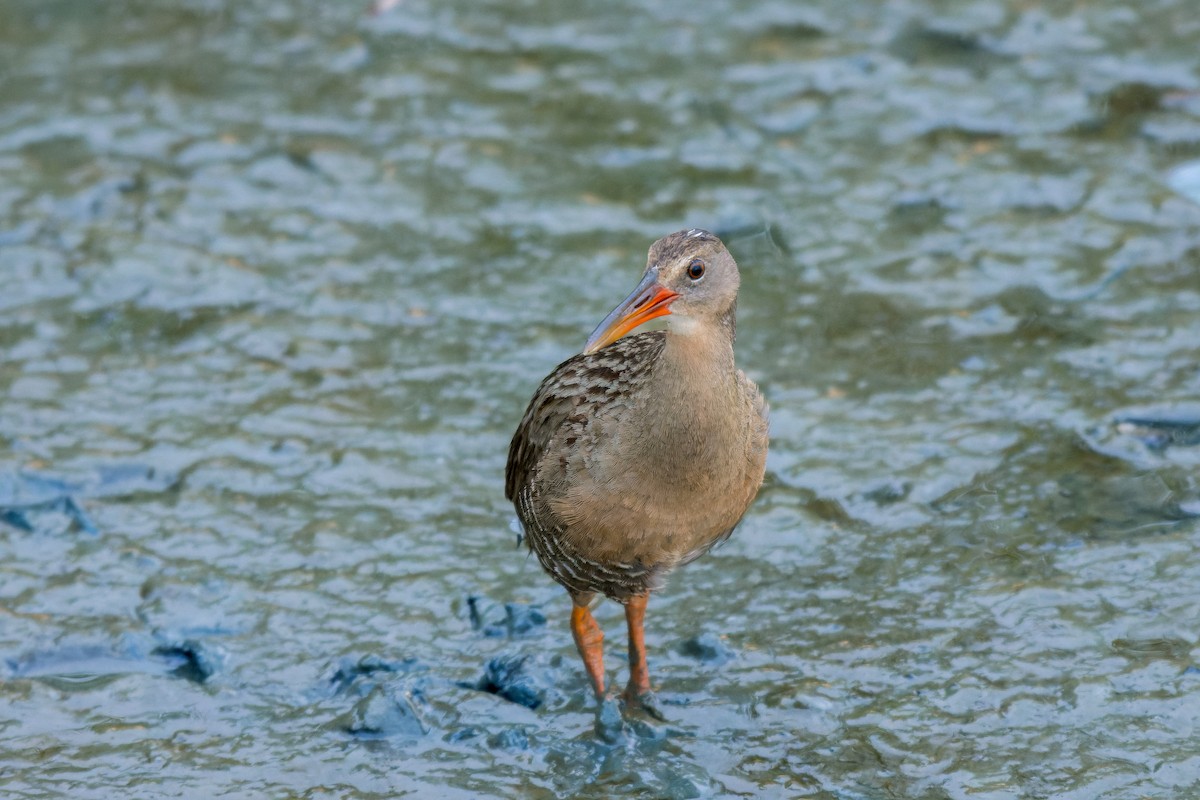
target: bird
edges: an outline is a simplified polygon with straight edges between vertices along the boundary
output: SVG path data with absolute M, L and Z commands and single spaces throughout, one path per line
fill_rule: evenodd
M 727 539 L 749 508 L 763 482 L 768 444 L 768 407 L 758 387 L 734 364 L 735 312 L 740 280 L 737 263 L 717 235 L 694 227 L 667 235 L 652 244 L 640 283 L 594 330 L 580 353 L 559 364 L 538 386 L 511 440 L 505 473 L 505 495 L 514 505 L 528 545 L 546 572 L 569 592 L 572 603 L 570 627 L 597 701 L 604 702 L 603 633 L 590 610 L 599 595 L 624 605 L 628 637 L 630 676 L 623 697 L 627 707 L 640 707 L 660 717 L 651 687 L 643 625 L 650 593 L 661 588 L 667 575 Z M 665 330 L 638 330 L 645 322 L 665 316 Z

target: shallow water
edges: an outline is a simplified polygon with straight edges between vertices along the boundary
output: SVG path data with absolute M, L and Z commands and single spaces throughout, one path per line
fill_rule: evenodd
M 689 4 L 676 10 L 625 2 L 570 10 L 558 3 L 403 2 L 373 17 L 364 6 L 305 2 L 16 2 L 0 14 L 0 543 L 0 792 L 6 797 L 551 797 L 1082 798 L 1183 797 L 1200 790 L 1200 606 L 1200 203 L 1168 177 L 1200 157 L 1199 18 L 1184 0 L 1136 5 L 967 2 Z M 772 450 L 762 495 L 729 545 L 682 571 L 650 605 L 651 669 L 670 721 L 601 734 L 566 627 L 568 599 L 517 546 L 501 484 L 508 439 L 535 385 L 634 283 L 654 238 L 692 224 L 722 233 L 744 268 L 737 354 L 772 402 Z M 624 680 L 619 607 L 597 611 L 610 636 L 609 675 Z

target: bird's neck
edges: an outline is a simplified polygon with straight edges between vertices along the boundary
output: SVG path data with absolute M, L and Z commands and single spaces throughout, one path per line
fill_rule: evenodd
M 716 323 L 683 316 L 671 320 L 667 330 L 664 348 L 655 372 L 656 380 L 667 385 L 660 385 L 661 396 L 668 396 L 672 389 L 690 393 L 703 392 L 707 389 L 717 390 L 726 387 L 735 374 L 733 344 L 733 312 Z
M 704 475 L 718 468 L 741 430 L 736 427 L 738 418 L 732 411 L 741 405 L 731 337 L 726 327 L 683 320 L 683 325 L 673 324 L 668 330 L 664 347 L 652 373 L 652 389 L 645 395 L 651 399 L 633 424 L 638 428 L 630 444 L 640 452 L 629 463 L 636 463 L 647 473 L 641 477 L 648 480 L 679 474 L 681 468 L 696 477 L 700 486 Z

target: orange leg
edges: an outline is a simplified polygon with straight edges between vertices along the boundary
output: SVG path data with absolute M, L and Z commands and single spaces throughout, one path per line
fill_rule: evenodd
M 587 606 L 574 604 L 571 616 L 571 627 L 574 639 L 598 698 L 604 695 L 603 634 Z
M 633 702 L 639 700 L 650 693 L 650 682 L 644 637 L 644 619 L 649 594 L 631 598 L 625 605 L 625 610 L 628 629 L 630 679 L 626 689 L 626 701 Z

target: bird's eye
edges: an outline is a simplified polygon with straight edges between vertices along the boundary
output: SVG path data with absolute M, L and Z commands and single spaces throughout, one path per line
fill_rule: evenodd
M 694 259 L 689 263 L 687 270 L 687 275 L 691 280 L 696 281 L 704 276 L 706 265 L 701 259 Z

